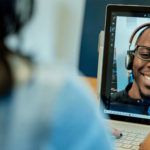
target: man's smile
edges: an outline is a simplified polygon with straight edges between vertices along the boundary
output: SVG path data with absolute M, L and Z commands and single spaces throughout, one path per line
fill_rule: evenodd
M 145 80 L 149 80 L 150 82 L 150 76 L 145 75 L 143 76 L 147 79 Z
M 150 86 L 150 72 L 140 72 L 142 78 L 142 82 L 146 85 Z

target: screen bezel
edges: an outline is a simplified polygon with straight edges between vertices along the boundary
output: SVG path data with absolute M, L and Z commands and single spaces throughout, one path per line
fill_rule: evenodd
M 110 38 L 110 33 L 111 17 L 113 12 L 117 12 L 132 13 L 150 13 L 150 6 L 129 5 L 120 5 L 109 4 L 106 8 L 105 26 L 104 32 L 105 30 L 104 44 L 103 59 L 102 70 L 101 87 L 101 92 L 100 90 L 102 100 L 106 109 L 109 108 L 109 95 L 111 86 L 113 61 L 114 52 L 109 50 Z M 150 119 L 134 118 L 136 117 L 121 116 L 117 115 L 109 114 L 110 118 L 115 120 L 132 122 L 146 124 L 150 124 Z

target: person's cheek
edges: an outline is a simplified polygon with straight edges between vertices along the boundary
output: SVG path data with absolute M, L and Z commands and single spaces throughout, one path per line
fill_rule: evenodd
M 137 69 L 138 71 L 138 65 L 139 67 L 137 59 L 136 58 L 135 56 L 133 63 L 133 74 L 134 78 L 136 78 L 138 74 Z
M 133 63 L 133 74 L 136 79 L 140 74 L 140 72 L 144 67 L 144 62 L 140 59 L 136 57 L 135 56 Z

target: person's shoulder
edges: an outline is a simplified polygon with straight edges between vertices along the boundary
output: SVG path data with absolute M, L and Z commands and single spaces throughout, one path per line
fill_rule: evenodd
M 79 103 L 84 103 L 84 105 L 87 105 L 89 102 L 91 107 L 91 105 L 96 105 L 97 99 L 95 95 L 91 89 L 89 85 L 86 81 L 76 74 L 73 73 L 69 74 L 71 73 L 64 75 L 64 81 L 62 85 L 61 86 L 61 91 L 60 89 L 61 93 L 59 94 L 63 93 L 67 93 L 62 95 L 67 99 L 68 98 L 70 99 L 69 102 L 70 104 L 71 100 L 73 102 L 75 98 L 75 102 L 76 104 Z
M 81 78 L 78 76 L 74 74 L 68 74 L 66 79 L 62 87 L 56 100 L 55 101 L 55 106 L 52 108 L 54 109 L 53 118 L 51 121 L 52 133 L 51 132 L 53 146 L 59 149 L 67 149 L 68 146 L 71 149 L 102 149 L 106 150 L 107 149 L 111 149 L 112 144 L 109 137 L 110 136 L 108 132 L 105 124 L 101 114 L 98 108 L 96 101 L 97 100 L 90 88 L 88 84 Z M 88 134 L 91 137 L 93 137 L 89 139 L 84 137 Z M 104 144 L 102 143 L 106 142 L 109 144 Z M 74 144 L 75 143 L 81 143 L 79 144 Z M 60 133 L 64 133 L 65 134 L 60 134 Z M 56 131 L 60 131 L 59 133 Z M 79 133 L 81 134 L 76 134 Z M 59 136 L 59 141 L 58 139 Z M 82 143 L 81 141 L 82 138 Z
M 125 91 L 126 90 L 122 90 L 120 91 L 115 93 L 111 95 L 111 101 L 119 101 L 125 97 L 126 96 Z
M 122 103 L 124 101 L 125 102 L 129 100 L 129 102 L 131 98 L 129 97 L 128 92 L 130 89 L 132 85 L 132 83 L 130 83 L 125 87 L 126 88 L 122 90 L 113 94 L 112 94 L 110 99 L 112 100 L 110 101 L 115 101 L 119 102 L 121 99 Z

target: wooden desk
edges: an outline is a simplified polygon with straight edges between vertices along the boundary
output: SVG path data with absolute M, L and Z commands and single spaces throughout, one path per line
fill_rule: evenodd
M 97 103 L 99 107 L 99 99 L 97 95 L 97 78 L 91 77 L 82 77 L 83 79 L 87 81 L 93 90 L 95 94 L 95 95 L 97 98 Z
M 91 77 L 81 77 L 88 82 L 91 86 L 95 93 L 97 92 L 97 78 Z

